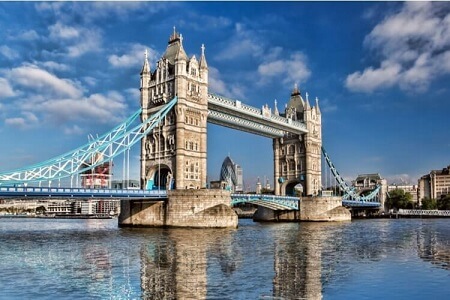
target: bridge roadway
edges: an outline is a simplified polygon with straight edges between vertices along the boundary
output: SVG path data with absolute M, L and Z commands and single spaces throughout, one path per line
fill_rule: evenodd
M 54 198 L 103 199 L 133 200 L 144 199 L 158 201 L 167 201 L 167 194 L 166 190 L 151 190 L 129 189 L 98 189 L 76 188 L 36 187 L 18 187 L 4 186 L 0 188 L 0 198 L 19 198 L 33 200 L 37 198 Z M 257 205 L 266 207 L 273 210 L 299 210 L 301 200 L 297 197 L 285 196 L 279 196 L 259 194 L 231 194 L 232 205 L 243 203 L 251 203 Z M 379 208 L 380 202 L 375 202 L 348 200 L 343 200 L 343 206 L 357 208 Z
M 76 188 L 37 187 L 0 187 L 0 197 L 5 198 L 19 198 L 33 200 L 37 198 L 55 198 L 100 199 L 136 200 L 143 199 L 158 201 L 167 201 L 167 194 L 166 190 L 151 190 L 129 189 L 98 189 Z M 299 210 L 299 198 L 293 197 L 254 194 L 231 194 L 232 205 L 240 203 L 251 203 L 269 208 L 273 210 Z

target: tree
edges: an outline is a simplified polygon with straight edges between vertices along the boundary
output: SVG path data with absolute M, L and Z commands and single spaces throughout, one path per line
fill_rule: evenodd
M 398 189 L 398 188 L 389 192 L 388 197 L 388 201 L 387 199 L 386 203 L 389 209 L 393 208 L 398 209 L 408 209 L 413 208 L 412 195 L 408 192 L 404 193 L 406 192 L 402 189 Z
M 37 209 L 35 210 L 37 214 L 44 214 L 46 212 L 46 208 L 43 206 L 39 206 L 35 208 Z
M 445 195 L 447 196 L 443 197 L 437 201 L 437 208 L 440 210 L 450 210 L 450 195 Z
M 433 210 L 437 209 L 437 203 L 435 199 L 425 198 L 423 198 L 422 201 L 422 206 L 421 208 L 425 210 Z

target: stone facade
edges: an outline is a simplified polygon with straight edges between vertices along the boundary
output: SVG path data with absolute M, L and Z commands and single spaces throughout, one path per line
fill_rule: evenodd
M 141 187 L 149 189 L 157 188 L 180 189 L 198 189 L 206 187 L 207 153 L 208 77 L 208 68 L 203 45 L 201 49 L 200 61 L 195 55 L 189 59 L 183 47 L 183 39 L 182 35 L 174 31 L 170 38 L 166 51 L 156 64 L 156 68 L 152 70 L 146 56 L 141 73 L 141 84 L 140 88 L 142 113 L 141 118 L 145 120 L 165 104 L 176 96 L 178 101 L 174 109 L 166 116 L 162 125 L 156 128 L 141 141 Z
M 304 122 L 309 133 L 298 135 L 289 133 L 281 138 L 273 139 L 275 192 L 276 195 L 295 195 L 294 186 L 301 184 L 303 188 L 303 195 L 317 195 L 321 187 L 321 157 L 322 135 L 321 113 L 317 97 L 315 106 L 311 106 L 306 93 L 306 101 L 302 96 L 299 89 L 295 86 L 285 110 L 281 115 L 292 120 Z

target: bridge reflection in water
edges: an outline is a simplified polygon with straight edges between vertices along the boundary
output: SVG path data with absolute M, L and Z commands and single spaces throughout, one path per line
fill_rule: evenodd
M 0 265 L 3 275 L 0 285 L 1 297 L 8 299 L 86 298 L 93 299 L 300 299 L 349 299 L 390 298 L 394 295 L 401 295 L 405 299 L 447 299 L 450 292 L 448 281 L 450 266 L 450 223 L 446 219 L 368 220 L 336 224 L 322 223 L 255 223 L 249 220 L 241 220 L 239 230 L 200 229 L 196 230 L 149 228 L 117 229 L 114 220 L 51 220 L 28 218 L 21 219 L 0 218 Z
M 235 241 L 237 232 L 233 230 L 198 230 L 194 232 L 188 229 L 170 229 L 164 233 L 165 238 L 146 245 L 141 250 L 141 284 L 144 299 L 206 299 L 210 295 L 223 295 L 223 299 L 250 298 L 254 297 L 290 299 L 322 299 L 322 268 L 321 264 L 322 244 L 328 237 L 324 224 L 312 223 L 306 223 L 301 225 L 306 230 L 298 230 L 298 226 L 288 226 L 294 230 L 285 231 L 285 226 L 276 226 L 268 230 L 273 233 L 271 243 L 265 247 L 255 247 L 258 231 L 248 233 L 248 244 Z M 235 277 L 242 275 L 238 269 L 253 268 L 252 276 L 239 279 Z M 272 276 L 273 287 L 266 286 Z M 261 288 L 268 290 L 261 295 Z M 271 238 L 266 236 L 263 241 L 267 241 Z M 240 284 L 236 285 L 237 280 Z

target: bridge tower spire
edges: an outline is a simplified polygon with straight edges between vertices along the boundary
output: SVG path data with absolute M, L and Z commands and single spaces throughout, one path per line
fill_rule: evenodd
M 152 133 L 143 138 L 141 144 L 141 187 L 149 189 L 198 189 L 206 187 L 207 140 L 208 90 L 208 69 L 203 44 L 199 63 L 194 54 L 190 59 L 183 48 L 183 36 L 174 28 L 174 32 L 170 35 L 166 51 L 156 63 L 156 69 L 150 73 L 148 86 L 141 86 L 141 104 L 143 109 L 142 116 L 144 120 L 177 95 L 178 101 L 173 111 L 169 112 L 161 126 L 154 129 Z

